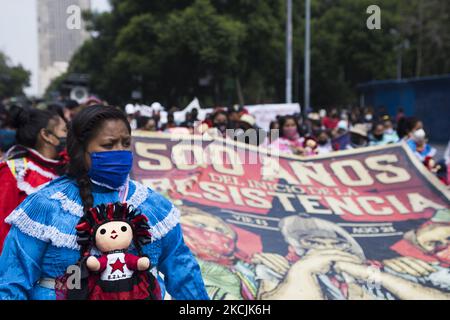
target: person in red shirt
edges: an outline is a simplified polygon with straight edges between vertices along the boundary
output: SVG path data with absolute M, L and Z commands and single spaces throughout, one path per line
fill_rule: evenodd
M 4 222 L 6 217 L 29 195 L 35 192 L 60 175 L 64 169 L 68 157 L 64 155 L 65 143 L 67 132 L 66 123 L 58 114 L 47 111 L 34 109 L 26 110 L 18 106 L 10 110 L 13 120 L 13 124 L 16 128 L 16 145 L 9 149 L 0 165 L 0 194 L 0 254 L 2 250 L 4 240 L 9 232 L 10 226 Z
M 337 126 L 339 121 L 340 121 L 337 109 L 333 108 L 335 109 L 332 109 L 329 116 L 325 116 L 322 120 L 322 124 L 326 129 L 331 130 L 335 129 Z

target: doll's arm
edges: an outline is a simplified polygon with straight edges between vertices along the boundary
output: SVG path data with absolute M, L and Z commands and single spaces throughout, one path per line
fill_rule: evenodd
M 146 257 L 139 257 L 132 254 L 127 253 L 126 255 L 125 253 L 125 262 L 129 270 L 137 270 L 142 271 L 147 270 L 150 266 L 150 262 L 148 258 Z
M 99 272 L 103 272 L 106 269 L 107 265 L 108 259 L 106 255 L 102 255 L 99 259 L 98 257 L 99 264 L 100 262 L 100 267 Z
M 102 256 L 98 258 L 95 256 L 90 256 L 87 260 L 87 266 L 90 271 L 97 272 L 103 272 L 106 268 L 108 260 L 106 255 L 102 255 Z
M 133 270 L 137 270 L 137 266 L 139 258 L 138 256 L 131 254 L 127 253 L 126 255 L 125 253 L 125 262 L 128 268 L 128 269 Z

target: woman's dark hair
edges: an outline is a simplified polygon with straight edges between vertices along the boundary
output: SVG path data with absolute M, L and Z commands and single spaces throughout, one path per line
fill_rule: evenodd
M 66 100 L 64 103 L 64 107 L 70 110 L 72 110 L 78 107 L 79 107 L 79 103 L 77 101 L 73 100 Z
M 93 206 L 92 186 L 88 174 L 88 166 L 85 160 L 85 154 L 88 144 L 96 135 L 106 120 L 122 120 L 126 125 L 129 132 L 131 133 L 130 125 L 124 112 L 115 107 L 100 105 L 92 105 L 84 109 L 77 114 L 69 124 L 69 130 L 67 138 L 67 151 L 70 158 L 68 173 L 69 176 L 76 179 L 78 185 L 83 206 L 85 212 Z
M 224 115 L 227 119 L 227 120 L 229 119 L 229 115 L 226 111 L 222 110 L 217 110 L 219 111 L 214 112 L 211 117 L 211 119 L 214 123 L 215 118 L 219 116 L 220 115 Z
M 279 125 L 278 122 L 279 121 L 271 121 L 269 126 L 269 130 L 271 130 L 275 128 L 275 125 Z
M 288 115 L 286 116 L 284 116 L 280 117 L 278 121 L 279 123 L 280 137 L 284 137 L 284 135 L 283 128 L 287 121 L 290 120 L 294 121 L 295 124 L 297 128 L 298 133 L 300 134 L 300 128 L 296 118 L 294 116 Z
M 411 117 L 407 118 L 407 128 L 409 134 L 416 126 L 421 120 L 415 117 Z
M 420 120 L 418 118 L 414 117 L 403 117 L 401 118 L 400 118 L 397 124 L 397 133 L 398 135 L 401 139 L 407 136 L 414 128 Z
M 64 108 L 63 105 L 56 103 L 51 103 L 47 106 L 47 110 L 49 111 L 58 114 L 67 124 L 67 121 L 64 115 L 63 108 Z
M 37 142 L 40 130 L 43 129 L 48 128 L 49 122 L 52 120 L 57 120 L 58 114 L 54 112 L 45 110 L 33 109 L 29 109 L 27 110 L 21 107 L 17 106 L 12 106 L 10 110 L 11 119 L 11 123 L 14 128 L 16 128 L 16 143 L 26 147 L 35 149 Z
M 396 129 L 398 136 L 402 139 L 406 136 L 407 136 L 409 132 L 408 129 L 408 122 L 406 117 L 403 117 L 399 119 L 397 123 L 397 129 Z
M 137 125 L 137 129 L 143 129 L 146 125 L 148 122 L 148 121 L 152 119 L 151 117 L 144 116 L 140 116 L 136 119 Z
M 378 126 L 380 126 L 384 128 L 384 123 L 380 121 L 378 121 L 373 124 L 371 132 L 374 133 Z

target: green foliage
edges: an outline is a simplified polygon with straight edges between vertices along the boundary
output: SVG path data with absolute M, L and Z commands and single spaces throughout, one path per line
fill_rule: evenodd
M 16 66 L 12 66 L 9 61 L 7 57 L 4 53 L 0 52 L 0 100 L 4 98 L 23 95 L 23 91 L 24 87 L 29 86 L 30 72 L 26 70 L 20 65 Z
M 90 29 L 98 35 L 85 43 L 72 59 L 69 72 L 89 73 L 91 77 L 91 89 L 113 103 L 122 104 L 130 100 L 132 90 L 141 90 L 146 102 L 159 101 L 167 106 L 184 105 L 196 95 L 203 104 L 229 105 L 238 102 L 242 98 L 246 104 L 284 101 L 285 71 L 285 0 L 167 0 L 161 1 L 111 0 L 112 12 L 99 15 L 86 14 Z M 445 73 L 450 72 L 449 47 L 450 6 L 447 1 L 429 0 L 380 0 L 376 3 L 381 9 L 382 30 L 368 30 L 366 26 L 367 15 L 366 10 L 373 0 L 312 0 L 311 45 L 311 102 L 316 107 L 342 104 L 357 103 L 356 84 L 371 80 L 396 78 L 399 44 L 408 39 L 410 47 L 402 49 L 404 76 L 412 76 Z M 304 0 L 294 0 L 294 95 L 297 101 L 303 101 Z

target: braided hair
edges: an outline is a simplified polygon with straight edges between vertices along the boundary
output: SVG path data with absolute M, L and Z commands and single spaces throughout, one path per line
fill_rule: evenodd
M 131 134 L 131 128 L 124 112 L 116 107 L 100 105 L 92 105 L 84 109 L 77 114 L 69 124 L 69 130 L 67 138 L 67 151 L 70 158 L 68 169 L 68 176 L 75 178 L 79 188 L 80 197 L 82 201 L 84 214 L 93 206 L 92 184 L 88 174 L 89 168 L 86 162 L 85 157 L 88 145 L 92 139 L 96 136 L 105 121 L 110 120 L 122 120 Z

